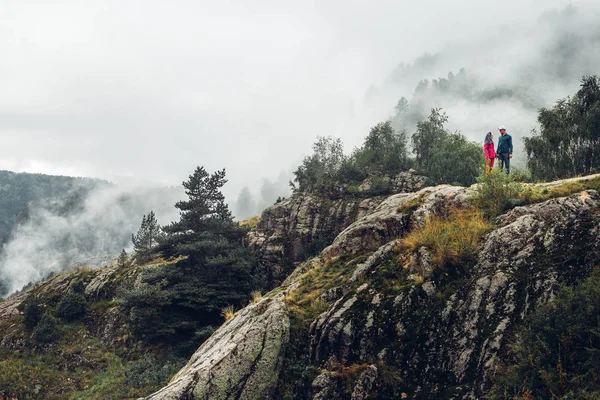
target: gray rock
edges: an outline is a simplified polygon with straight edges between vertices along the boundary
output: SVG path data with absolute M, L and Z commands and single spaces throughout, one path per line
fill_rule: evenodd
M 174 376 L 168 385 L 159 391 L 147 397 L 147 399 L 176 399 L 205 400 L 236 399 L 269 399 L 277 381 L 283 355 L 283 351 L 289 339 L 289 317 L 281 296 L 272 299 L 267 298 L 242 310 L 214 333 L 196 352 L 185 367 Z
M 353 389 L 351 396 L 351 400 L 362 400 L 366 399 L 369 395 L 374 382 L 378 376 L 378 368 L 374 365 L 370 365 L 366 370 L 362 372 L 357 381 Z

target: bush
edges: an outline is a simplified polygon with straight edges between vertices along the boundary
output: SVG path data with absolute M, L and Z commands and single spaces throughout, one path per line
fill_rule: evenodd
M 516 182 L 509 176 L 496 168 L 488 175 L 482 175 L 477 179 L 478 183 L 473 194 L 470 199 L 473 205 L 482 210 L 489 217 L 495 217 L 503 213 L 520 202 L 521 195 L 523 191 L 522 185 Z
M 600 318 L 600 271 L 596 272 L 577 287 L 564 287 L 552 303 L 538 308 L 528 319 L 518 341 L 512 348 L 514 359 L 513 363 L 506 364 L 500 369 L 493 392 L 496 398 L 547 399 L 595 399 L 600 398 Z
M 422 247 L 426 247 L 431 254 L 431 263 L 434 268 L 441 268 L 449 264 L 474 261 L 476 257 L 481 239 L 494 228 L 485 220 L 483 214 L 476 210 L 464 210 L 452 213 L 448 217 L 432 216 L 428 218 L 424 227 L 412 231 L 401 241 L 400 250 L 415 252 Z
M 24 303 L 23 310 L 23 316 L 22 323 L 25 329 L 30 331 L 34 329 L 41 319 L 44 312 L 42 300 L 36 296 L 29 296 Z
M 82 317 L 86 313 L 87 303 L 85 297 L 82 293 L 71 290 L 62 298 L 58 305 L 56 315 L 68 321 L 73 321 Z
M 33 332 L 33 337 L 35 341 L 41 344 L 51 343 L 57 340 L 60 336 L 60 334 L 57 325 L 56 319 L 49 314 L 45 313 L 40 320 Z
M 154 356 L 146 353 L 142 358 L 128 366 L 125 373 L 127 384 L 135 388 L 145 388 L 150 387 L 158 389 L 168 382 L 168 381 L 185 363 L 185 359 L 177 359 L 161 360 Z

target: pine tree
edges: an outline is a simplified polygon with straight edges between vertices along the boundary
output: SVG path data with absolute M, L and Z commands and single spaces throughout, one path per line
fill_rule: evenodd
M 128 258 L 127 251 L 126 253 L 125 249 L 122 249 L 118 258 L 117 263 L 119 267 L 125 267 L 127 264 Z
M 195 171 L 183 185 L 189 200 L 176 203 L 175 207 L 180 210 L 180 220 L 164 227 L 164 231 L 167 235 L 165 246 L 161 247 L 164 256 L 174 256 L 183 255 L 187 256 L 194 262 L 202 262 L 209 258 L 218 257 L 229 249 L 231 244 L 245 235 L 245 231 L 235 224 L 231 213 L 220 190 L 226 182 L 224 169 L 210 174 L 202 167 L 197 167 Z
M 206 337 L 200 332 L 205 332 L 207 327 L 216 326 L 223 322 L 220 313 L 222 308 L 228 305 L 242 306 L 248 299 L 252 290 L 261 289 L 264 275 L 256 259 L 243 244 L 246 233 L 233 219 L 221 190 L 226 181 L 224 169 L 210 174 L 202 167 L 198 167 L 188 180 L 183 183 L 188 200 L 178 202 L 175 206 L 180 210 L 180 220 L 163 227 L 166 234 L 158 249 L 165 258 L 183 256 L 178 262 L 147 273 L 142 277 L 143 285 L 141 290 L 131 292 L 126 298 L 126 303 L 130 309 L 130 326 L 137 337 L 148 342 L 171 342 L 180 347 L 185 346 L 192 350 Z
M 237 199 L 236 206 L 236 217 L 240 220 L 246 219 L 254 216 L 256 206 L 248 187 L 244 187 L 240 192 Z
M 148 215 L 143 216 L 140 228 L 134 236 L 132 233 L 132 240 L 138 263 L 143 263 L 152 259 L 156 247 L 163 236 L 163 234 L 153 211 L 150 211 Z

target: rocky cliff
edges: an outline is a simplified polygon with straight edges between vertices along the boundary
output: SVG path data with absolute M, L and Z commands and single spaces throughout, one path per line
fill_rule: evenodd
M 450 261 L 440 265 L 436 258 L 442 249 L 407 246 L 407 236 L 428 226 L 435 217 L 443 219 L 470 208 L 470 189 L 445 185 L 361 200 L 324 200 L 314 196 L 296 196 L 267 210 L 250 238 L 251 247 L 270 265 L 280 265 L 285 271 L 278 279 L 288 278 L 260 301 L 240 311 L 200 347 L 189 363 L 167 385 L 148 399 L 214 399 L 303 398 L 326 399 L 408 398 L 419 399 L 458 398 L 483 398 L 490 390 L 495 372 L 515 338 L 516 330 L 530 312 L 552 299 L 563 284 L 573 284 L 589 275 L 594 266 L 600 265 L 600 192 L 581 189 L 570 195 L 515 208 L 495 220 L 490 232 L 483 235 L 471 257 L 448 255 Z M 305 251 L 317 237 L 330 242 L 311 253 Z

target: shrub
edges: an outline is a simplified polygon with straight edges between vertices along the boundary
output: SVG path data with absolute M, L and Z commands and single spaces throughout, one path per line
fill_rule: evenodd
M 33 337 L 35 341 L 41 344 L 51 343 L 57 340 L 60 336 L 59 331 L 57 325 L 56 319 L 46 312 L 41 318 L 39 322 L 33 332 Z
M 463 210 L 452 213 L 448 217 L 432 216 L 428 218 L 424 227 L 412 231 L 401 241 L 400 250 L 406 250 L 413 253 L 424 246 L 430 251 L 433 268 L 441 268 L 450 263 L 455 264 L 462 262 L 474 261 L 478 250 L 480 241 L 484 235 L 492 230 L 492 226 L 484 217 L 481 211 L 474 210 Z
M 500 368 L 493 391 L 496 398 L 583 399 L 597 399 L 600 395 L 600 320 L 600 271 L 596 270 L 594 274 L 577 287 L 563 287 L 552 303 L 540 307 L 529 316 L 516 344 L 512 348 L 514 362 L 506 364 Z
M 42 317 L 44 311 L 42 302 L 40 298 L 36 296 L 29 296 L 24 304 L 23 311 L 23 316 L 22 323 L 25 329 L 29 330 L 33 330 L 39 322 Z
M 142 358 L 135 362 L 131 363 L 125 371 L 126 383 L 135 388 L 153 388 L 158 389 L 168 382 L 169 379 L 185 364 L 185 360 L 181 359 L 175 359 L 161 360 L 154 356 L 146 353 Z
M 470 199 L 473 205 L 482 210 L 489 217 L 495 217 L 506 211 L 519 202 L 520 195 L 523 190 L 522 185 L 515 182 L 512 178 L 501 171 L 496 169 L 492 171 L 489 175 L 482 175 L 477 179 L 478 183 L 473 194 Z
M 58 305 L 56 315 L 68 321 L 73 321 L 82 317 L 86 312 L 87 305 L 85 297 L 82 293 L 74 290 L 71 290 L 62 298 Z

